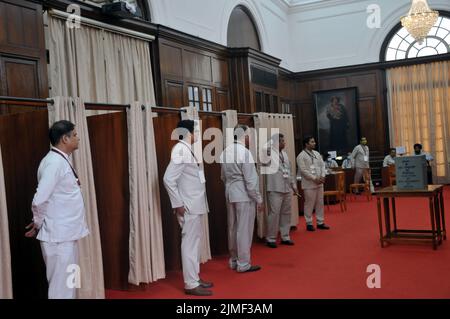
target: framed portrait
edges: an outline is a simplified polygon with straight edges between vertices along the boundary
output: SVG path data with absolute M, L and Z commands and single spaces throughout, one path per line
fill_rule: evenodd
M 359 131 L 357 97 L 357 87 L 314 92 L 313 95 L 317 119 L 318 141 L 318 149 L 321 154 L 334 151 L 339 155 L 345 155 L 352 150 L 359 142 Z

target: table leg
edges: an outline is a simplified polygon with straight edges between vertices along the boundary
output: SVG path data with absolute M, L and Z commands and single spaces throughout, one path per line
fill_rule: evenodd
M 389 238 L 393 237 L 392 236 L 390 225 L 390 211 L 389 202 L 389 198 L 385 198 L 383 199 L 385 218 L 386 236 Z
M 383 236 L 383 227 L 382 223 L 381 210 L 382 210 L 381 205 L 380 198 L 377 198 L 377 207 L 378 217 L 379 227 L 380 239 L 380 243 L 382 248 L 384 247 Z
M 444 203 L 443 196 L 443 191 L 441 191 L 439 192 L 440 208 L 440 214 L 442 221 L 442 225 L 444 237 L 444 240 L 446 240 L 446 232 L 445 215 Z
M 431 221 L 432 231 L 432 237 L 433 249 L 435 250 L 437 249 L 436 240 L 436 232 L 434 216 L 434 211 L 433 198 L 431 197 L 429 197 L 429 205 Z
M 437 234 L 438 244 L 442 244 L 442 236 L 441 221 L 441 217 L 439 203 L 439 194 L 435 194 L 433 197 L 434 205 L 434 211 L 436 226 Z
M 393 218 L 394 228 L 394 232 L 398 231 L 397 230 L 397 225 L 396 210 L 395 199 L 393 196 L 391 199 L 392 208 Z

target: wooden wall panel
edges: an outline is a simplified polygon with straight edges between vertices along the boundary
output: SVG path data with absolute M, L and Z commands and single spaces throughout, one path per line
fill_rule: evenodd
M 163 232 L 164 250 L 165 262 L 166 270 L 177 270 L 181 269 L 181 257 L 180 248 L 181 240 L 180 229 L 176 217 L 173 213 L 168 195 L 163 182 L 163 178 L 166 168 L 170 161 L 171 151 L 176 142 L 171 140 L 171 133 L 176 128 L 177 124 L 180 120 L 180 116 L 179 112 L 160 113 L 153 120 L 155 135 L 159 179 L 161 206 L 161 212 Z
M 33 2 L 22 0 L 0 0 L 0 95 L 8 96 L 43 98 L 48 97 L 47 62 L 44 35 L 44 28 L 42 14 L 42 5 Z M 0 113 L 5 114 L 11 112 L 12 108 L 1 108 Z M 13 110 L 28 110 L 24 109 L 16 108 Z
M 184 64 L 183 62 L 184 77 L 196 81 L 211 83 L 212 81 L 211 57 L 206 55 L 200 54 L 196 52 L 188 50 L 184 50 L 183 56 Z
M 215 58 L 213 56 L 212 61 L 212 66 L 213 80 L 214 84 L 220 87 L 227 87 L 229 83 L 229 75 L 228 64 L 227 60 Z
M 105 289 L 126 289 L 128 285 L 129 259 L 129 183 L 127 121 L 125 112 L 118 112 L 109 114 L 92 116 L 87 118 L 91 149 L 96 192 L 104 271 Z
M 182 52 L 182 48 L 176 47 L 162 43 L 160 46 L 160 63 L 161 73 L 168 76 L 173 76 L 183 78 L 183 67 Z
M 171 107 L 181 107 L 186 106 L 185 99 L 185 95 L 182 82 L 166 81 L 165 86 L 165 105 L 167 105 Z
M 231 109 L 232 108 L 230 102 L 229 96 L 229 92 L 225 90 L 221 90 L 217 89 L 216 92 L 216 103 L 217 107 L 216 111 L 223 111 L 227 109 Z
M 211 255 L 220 255 L 227 254 L 228 250 L 227 223 L 227 213 L 225 197 L 225 189 L 224 185 L 220 179 L 221 173 L 221 168 L 220 163 L 217 162 L 213 163 L 204 163 L 205 171 L 205 176 L 207 181 L 206 185 L 209 209 L 209 232 L 211 251 Z M 202 128 L 204 131 L 208 128 L 217 128 L 222 130 L 222 117 L 215 115 L 208 115 L 202 114 L 200 118 L 202 122 Z M 212 141 L 204 141 L 203 148 L 204 146 Z M 213 154 L 214 156 L 219 157 L 221 153 L 221 149 L 219 154 Z
M 4 169 L 9 225 L 12 269 L 13 294 L 15 299 L 26 299 L 47 298 L 47 283 L 44 262 L 42 256 L 39 242 L 35 239 L 25 238 L 25 226 L 31 222 L 32 218 L 31 205 L 37 186 L 37 171 L 40 162 L 49 150 L 48 129 L 48 116 L 46 110 L 38 110 L 32 112 L 4 115 L 0 115 L 0 142 Z

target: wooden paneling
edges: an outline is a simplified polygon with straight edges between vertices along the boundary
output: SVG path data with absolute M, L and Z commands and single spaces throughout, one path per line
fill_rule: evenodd
M 22 0 L 0 0 L 0 77 L 1 83 L 0 90 L 0 94 L 12 96 L 44 98 L 48 96 L 46 53 L 44 37 L 44 29 L 42 15 L 42 6 L 39 4 Z M 9 108 L 1 110 L 2 114 L 10 112 Z
M 228 85 L 229 72 L 228 68 L 228 64 L 227 60 L 223 59 L 212 58 L 212 66 L 213 80 L 214 84 L 220 87 L 227 87 Z
M 47 283 L 44 262 L 42 256 L 39 242 L 35 239 L 25 238 L 25 226 L 31 222 L 32 218 L 31 205 L 37 186 L 37 172 L 40 161 L 49 150 L 48 129 L 48 117 L 46 109 L 31 112 L 6 115 L 0 115 L 0 142 L 4 169 L 9 225 L 12 269 L 13 293 L 15 299 L 47 298 Z
M 227 224 L 227 214 L 225 196 L 225 190 L 224 185 L 220 179 L 221 173 L 221 167 L 219 161 L 212 163 L 204 163 L 205 175 L 207 181 L 206 185 L 209 209 L 209 232 L 211 251 L 211 255 L 219 255 L 228 253 Z M 202 122 L 202 129 L 205 130 L 208 128 L 217 128 L 222 130 L 222 120 L 221 116 L 211 115 L 205 115 L 201 114 L 200 118 Z M 218 159 L 222 151 L 218 150 L 219 154 L 211 154 Z M 204 141 L 203 148 L 204 146 L 212 141 Z
M 156 64 L 159 69 L 154 70 L 158 75 L 155 82 L 156 86 L 162 84 L 163 89 L 161 101 L 163 106 L 172 107 L 188 106 L 188 86 L 198 86 L 200 89 L 207 88 L 217 92 L 213 96 L 213 111 L 218 111 L 223 109 L 223 105 L 229 105 L 229 95 L 226 99 L 224 92 L 229 92 L 229 65 L 226 56 L 225 48 L 216 48 L 212 51 L 199 45 L 195 45 L 193 40 L 191 45 L 187 44 L 183 39 L 173 39 L 173 34 L 170 34 L 171 39 L 165 39 L 165 36 L 169 36 L 164 33 L 158 39 L 158 53 L 153 55 L 159 58 Z
M 184 50 L 184 56 L 186 63 L 183 64 L 184 75 L 186 78 L 202 82 L 212 83 L 211 57 L 206 55 L 200 54 L 196 52 L 188 50 Z
M 178 82 L 166 81 L 165 90 L 166 94 L 165 95 L 165 105 L 167 105 L 173 107 L 181 107 L 186 105 L 184 102 L 184 96 L 183 83 Z
M 227 109 L 230 109 L 231 107 L 229 96 L 229 92 L 225 90 L 216 89 L 216 104 L 217 106 L 216 111 L 223 111 Z
M 168 195 L 163 182 L 163 178 L 166 168 L 170 161 L 171 151 L 176 142 L 171 140 L 171 133 L 176 128 L 177 124 L 180 120 L 180 116 L 179 112 L 171 112 L 169 113 L 160 113 L 153 120 L 155 135 L 159 180 L 161 204 L 161 212 L 163 233 L 164 249 L 165 262 L 166 270 L 177 270 L 181 269 L 181 261 L 180 248 L 181 240 L 180 229 L 176 217 L 173 213 Z
M 128 285 L 129 259 L 129 189 L 127 121 L 125 112 L 119 112 L 110 114 L 92 116 L 87 118 L 93 166 L 101 240 L 104 271 L 105 289 L 126 289 Z
M 160 46 L 160 63 L 161 73 L 168 76 L 173 76 L 182 78 L 183 76 L 182 48 L 176 47 L 162 43 Z

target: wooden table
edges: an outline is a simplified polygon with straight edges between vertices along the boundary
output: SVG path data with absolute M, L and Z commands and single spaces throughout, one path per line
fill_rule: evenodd
M 443 185 L 428 185 L 426 189 L 420 190 L 398 190 L 396 186 L 390 186 L 377 191 L 374 193 L 377 198 L 378 217 L 380 236 L 380 242 L 382 247 L 384 247 L 384 243 L 399 240 L 432 240 L 433 249 L 437 249 L 438 245 L 442 244 L 442 239 L 446 240 L 446 231 L 444 211 L 443 189 Z M 395 199 L 399 197 L 424 197 L 429 199 L 429 209 L 431 226 L 431 230 L 422 230 L 398 229 L 397 224 Z M 383 200 L 384 216 L 384 221 L 386 233 L 384 235 L 382 216 L 382 207 L 381 200 Z M 393 227 L 393 231 L 391 228 L 390 206 L 392 207 Z M 389 205 L 389 199 L 391 199 L 391 205 Z

